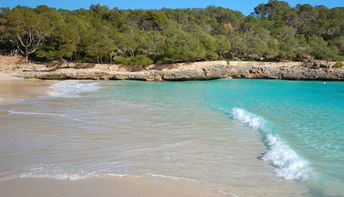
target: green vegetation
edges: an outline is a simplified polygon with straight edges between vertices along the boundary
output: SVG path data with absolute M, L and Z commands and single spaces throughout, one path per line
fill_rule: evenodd
M 332 66 L 335 68 L 340 68 L 344 67 L 344 64 L 341 62 L 337 62 Z
M 142 65 L 194 61 L 229 59 L 276 61 L 287 60 L 301 60 L 305 57 L 328 60 L 344 60 L 344 8 L 334 8 L 330 9 L 324 6 L 298 5 L 293 8 L 283 1 L 271 0 L 266 4 L 259 4 L 251 15 L 245 16 L 239 12 L 218 7 L 210 7 L 203 9 L 172 9 L 150 10 L 126 10 L 110 9 L 106 6 L 92 5 L 89 10 L 82 9 L 73 11 L 50 8 L 46 6 L 40 6 L 36 8 L 20 7 L 0 9 L 0 50 L 4 53 L 17 52 L 28 59 L 47 61 L 64 59 L 69 61 L 99 63 L 113 63 L 133 65 Z

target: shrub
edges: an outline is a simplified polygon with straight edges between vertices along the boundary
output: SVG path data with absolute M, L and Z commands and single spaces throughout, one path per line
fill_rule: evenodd
M 142 55 L 137 55 L 139 56 L 130 57 L 124 58 L 126 57 L 119 56 L 115 57 L 114 60 L 115 63 L 125 65 L 140 66 L 144 66 L 153 64 L 153 62 L 149 57 Z
M 144 66 L 153 64 L 153 61 L 148 57 L 143 55 L 139 55 L 131 58 L 128 58 L 128 63 L 129 65 L 140 66 Z
M 114 59 L 114 62 L 117 64 L 127 65 L 128 63 L 127 59 L 124 57 L 120 56 L 116 56 Z
M 339 62 L 336 62 L 333 66 L 333 68 L 340 68 L 344 67 L 344 64 L 343 63 L 338 61 Z

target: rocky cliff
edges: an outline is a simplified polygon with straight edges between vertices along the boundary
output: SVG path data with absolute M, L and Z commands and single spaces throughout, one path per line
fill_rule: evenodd
M 241 78 L 264 79 L 279 79 L 302 80 L 336 80 L 340 81 L 344 80 L 344 68 L 332 68 L 333 62 L 320 62 L 316 63 L 294 62 L 274 62 L 230 61 L 214 61 L 204 62 L 184 63 L 164 65 L 152 65 L 143 67 L 135 66 L 75 63 L 62 62 L 46 64 L 27 64 L 23 63 L 17 64 L 9 64 L 0 61 L 0 72 L 12 73 L 20 77 L 42 79 L 83 79 L 106 80 L 132 80 L 155 81 L 173 81 L 196 80 L 205 80 L 225 78 Z

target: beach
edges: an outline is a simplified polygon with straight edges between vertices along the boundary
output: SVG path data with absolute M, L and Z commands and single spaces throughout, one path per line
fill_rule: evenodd
M 170 197 L 174 196 L 197 197 L 218 197 L 219 195 L 209 193 L 195 190 L 181 183 L 164 183 L 158 180 L 153 180 L 141 178 L 124 178 L 91 178 L 86 180 L 74 181 L 65 181 L 50 179 L 20 179 L 3 182 L 0 182 L 0 189 L 2 196 L 10 197 L 23 196 L 31 197 L 44 196 L 90 196 L 121 196 L 125 197 L 140 196 L 147 196 L 156 197 L 165 196 Z
M 104 81 L 78 80 L 57 81 L 23 80 L 3 75 L 0 97 L 7 99 L 0 106 L 0 192 L 6 196 L 204 196 L 310 196 L 339 195 L 341 190 L 340 172 L 335 176 L 330 173 L 334 168 L 338 169 L 342 158 L 340 153 L 331 153 L 333 145 L 339 149 L 340 125 L 335 125 L 327 136 L 331 140 L 320 142 L 328 144 L 317 149 L 318 135 L 308 132 L 323 131 L 334 125 L 329 122 L 338 122 L 342 112 L 336 110 L 332 105 L 342 105 L 340 95 L 333 92 L 334 88 L 342 88 L 341 83 L 327 83 L 325 90 L 322 82 L 306 82 L 231 80 L 188 82 L 168 82 Z M 298 91 L 307 92 L 307 101 L 317 102 L 325 115 L 320 121 L 322 125 L 311 124 L 317 109 L 305 103 L 305 98 L 295 96 Z M 298 103 L 290 112 L 284 107 L 289 105 L 290 99 L 284 99 L 286 93 L 291 98 L 295 98 Z M 323 96 L 331 94 L 331 105 L 317 94 L 319 90 Z M 331 162 L 324 164 L 319 153 L 328 157 Z M 271 94 L 270 99 L 266 99 L 267 94 Z M 334 118 L 328 114 L 338 114 Z M 316 126 L 318 130 L 308 129 Z M 302 116 L 303 112 L 310 116 Z
M 1 128 L 1 162 L 0 191 L 5 196 L 94 196 L 98 195 L 105 196 L 239 196 L 274 196 L 282 191 L 287 196 L 294 194 L 300 195 L 306 191 L 292 182 L 285 185 L 281 179 L 275 177 L 272 168 L 259 161 L 255 157 L 265 150 L 257 138 L 256 143 L 242 141 L 241 137 L 232 139 L 233 148 L 226 150 L 216 144 L 220 139 L 217 135 L 209 142 L 209 137 L 206 131 L 213 127 L 220 132 L 226 127 L 215 126 L 223 123 L 202 122 L 198 127 L 193 127 L 188 120 L 183 119 L 184 115 L 194 112 L 194 109 L 185 109 L 180 117 L 175 119 L 171 116 L 164 120 L 159 118 L 158 111 L 141 102 L 134 103 L 117 100 L 96 100 L 89 98 L 83 101 L 81 95 L 95 93 L 111 84 L 100 84 L 93 81 L 80 82 L 76 81 L 65 81 L 57 82 L 33 80 L 23 80 L 2 74 L 2 87 L 1 96 L 7 100 L 2 103 L 0 116 Z M 242 144 L 247 148 L 245 156 L 237 155 Z M 93 116 L 100 112 L 106 113 L 109 119 L 102 115 Z M 176 127 L 169 124 L 176 121 L 181 123 Z M 203 112 L 193 118 L 200 120 Z M 227 156 L 223 155 L 223 151 L 230 151 Z M 243 166 L 239 160 L 250 165 Z M 113 124 L 112 116 L 118 120 Z M 84 104 L 92 101 L 93 106 Z M 243 129 L 236 126 L 231 130 Z M 197 132 L 200 128 L 205 134 Z
M 266 2 L 245 1 L 235 4 L 222 1 L 96 1 L 55 2 L 46 0 L 42 6 L 38 1 L 3 1 L 0 6 L 0 197 L 15 197 L 19 196 L 38 197 L 52 196 L 71 197 L 77 196 L 166 197 L 344 197 L 344 11 L 343 2 L 270 0 Z
M 2 105 L 12 103 L 17 101 L 21 99 L 30 98 L 45 95 L 48 88 L 53 82 L 46 81 L 32 80 L 24 80 L 21 78 L 16 77 L 12 75 L 3 73 L 0 72 L 0 84 L 1 82 L 0 91 L 0 105 Z
M 91 178 L 83 180 L 77 180 L 73 181 L 67 180 L 58 180 L 51 178 L 26 178 L 12 177 L 12 178 L 1 180 L 0 185 L 1 196 L 8 197 L 25 196 L 29 197 L 44 196 L 121 196 L 125 197 L 138 196 L 171 196 L 210 197 L 215 197 L 221 195 L 208 192 L 195 190 L 180 182 L 163 183 L 160 179 L 129 177 L 115 177 Z M 49 88 L 54 82 L 34 80 L 25 80 L 6 74 L 0 73 L 0 116 L 9 114 L 2 108 L 24 99 L 28 99 L 46 95 Z

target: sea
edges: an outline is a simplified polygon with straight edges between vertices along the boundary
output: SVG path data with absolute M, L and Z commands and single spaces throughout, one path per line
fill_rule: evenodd
M 182 182 L 196 188 L 228 196 L 344 196 L 344 82 L 225 79 L 208 81 L 164 82 L 116 81 L 60 81 L 51 85 L 44 96 L 22 99 L 14 103 L 0 107 L 0 181 L 21 178 L 49 178 L 63 180 L 76 181 L 93 177 L 145 177 L 168 182 Z

